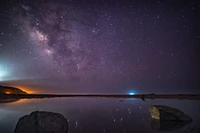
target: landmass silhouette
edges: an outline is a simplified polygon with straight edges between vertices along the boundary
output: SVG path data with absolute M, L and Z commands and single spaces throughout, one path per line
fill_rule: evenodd
M 185 99 L 192 100 L 200 100 L 200 94 L 153 94 L 155 93 L 147 94 L 136 94 L 132 95 L 126 94 L 29 94 L 23 91 L 18 88 L 6 86 L 0 86 L 0 99 L 4 99 L 2 100 L 9 99 L 23 99 L 40 98 L 47 98 L 64 97 L 82 97 L 99 98 L 137 98 L 141 99 L 144 101 L 147 99 L 179 99 L 181 100 Z

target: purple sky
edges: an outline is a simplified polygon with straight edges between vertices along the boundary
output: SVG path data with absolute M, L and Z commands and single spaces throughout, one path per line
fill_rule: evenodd
M 70 1 L 54 0 L 38 0 L 34 2 L 32 0 L 6 1 L 1 1 L 0 16 L 0 83 L 5 84 L 26 86 L 41 92 L 55 92 L 59 93 L 64 92 L 96 92 L 125 93 L 128 91 L 133 90 L 139 93 L 165 93 L 169 92 L 176 93 L 199 92 L 199 81 L 200 67 L 199 63 L 200 25 L 200 2 L 193 0 L 188 0 L 184 1 L 180 0 L 175 1 L 171 0 L 153 0 L 149 1 L 145 0 L 127 1 L 87 1 L 82 2 L 74 0 Z

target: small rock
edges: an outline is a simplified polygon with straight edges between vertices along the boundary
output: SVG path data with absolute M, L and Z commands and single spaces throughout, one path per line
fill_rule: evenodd
M 24 116 L 20 118 L 16 126 L 14 133 L 67 133 L 68 129 L 68 122 L 66 118 L 63 115 L 56 113 L 41 111 L 35 111 L 37 112 L 33 112 L 29 115 Z

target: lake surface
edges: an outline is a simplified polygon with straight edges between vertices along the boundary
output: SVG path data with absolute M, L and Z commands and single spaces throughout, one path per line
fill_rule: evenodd
M 49 99 L 25 99 L 10 103 L 0 103 L 0 133 L 13 133 L 16 125 L 19 119 L 23 116 L 29 114 L 34 111 L 48 111 L 60 113 L 65 116 L 68 120 L 69 124 L 69 129 L 68 133 L 105 133 L 158 133 L 163 131 L 158 131 L 153 128 L 152 125 L 157 126 L 156 123 L 152 123 L 151 118 L 149 111 L 149 106 L 154 105 L 164 105 L 172 107 L 179 109 L 191 117 L 192 117 L 193 121 L 192 123 L 188 124 L 183 127 L 176 130 L 170 127 L 166 127 L 172 131 L 165 131 L 167 133 L 200 133 L 200 100 L 151 100 L 143 101 L 139 99 L 123 99 L 101 98 L 96 99 L 92 98 L 53 98 Z

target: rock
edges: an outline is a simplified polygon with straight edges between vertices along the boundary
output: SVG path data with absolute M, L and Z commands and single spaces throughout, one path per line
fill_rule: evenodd
M 33 112 L 29 115 L 24 116 L 20 118 L 16 126 L 14 133 L 67 133 L 68 129 L 68 122 L 66 118 L 62 115 L 57 113 L 48 112 L 40 111 L 35 111 L 37 112 Z
M 153 119 L 164 120 L 179 121 L 192 121 L 192 119 L 187 115 L 186 115 L 181 111 L 177 109 L 166 106 L 160 105 L 154 105 L 150 107 L 149 110 L 151 114 L 151 116 Z
M 141 98 L 144 102 L 145 100 L 144 96 L 143 95 Z

